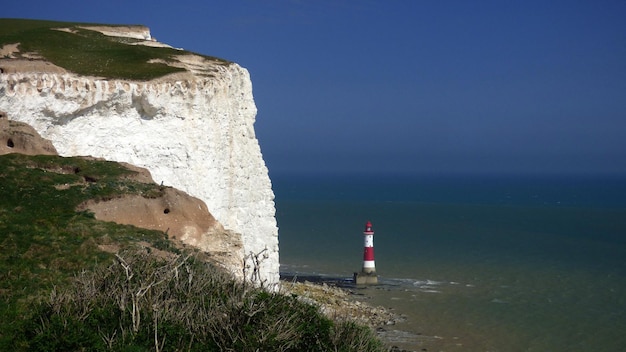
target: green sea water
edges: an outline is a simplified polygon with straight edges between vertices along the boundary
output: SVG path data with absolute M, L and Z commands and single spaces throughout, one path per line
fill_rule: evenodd
M 363 226 L 368 219 L 373 222 L 376 266 L 381 285 L 354 289 L 358 296 L 374 304 L 388 307 L 405 316 L 407 320 L 385 330 L 386 338 L 407 349 L 437 351 L 626 351 L 626 190 L 626 181 L 622 179 L 560 178 L 529 179 L 511 178 L 423 178 L 273 177 L 280 239 L 281 271 L 285 274 L 315 275 L 349 281 L 353 273 L 361 269 L 363 249 Z

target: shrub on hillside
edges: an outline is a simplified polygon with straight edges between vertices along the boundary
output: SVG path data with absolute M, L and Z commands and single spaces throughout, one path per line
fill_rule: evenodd
M 31 351 L 74 350 L 102 351 L 109 350 L 127 351 L 144 350 L 167 351 L 383 351 L 382 346 L 370 329 L 348 322 L 334 322 L 323 315 L 316 306 L 301 302 L 294 297 L 270 292 L 236 281 L 221 271 L 188 256 L 161 258 L 144 250 L 117 255 L 114 264 L 100 267 L 92 272 L 83 271 L 74 278 L 72 289 L 53 291 L 48 301 L 39 305 L 23 326 L 21 344 Z

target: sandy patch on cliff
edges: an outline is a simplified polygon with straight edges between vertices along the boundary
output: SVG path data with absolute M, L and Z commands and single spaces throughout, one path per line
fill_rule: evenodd
M 129 195 L 111 200 L 98 202 L 91 200 L 84 204 L 80 210 L 88 209 L 94 212 L 98 219 L 106 221 L 115 221 L 116 223 L 133 225 L 139 227 L 167 232 L 170 237 L 176 239 L 191 238 L 198 239 L 201 234 L 216 231 L 223 230 L 219 224 L 208 211 L 204 203 L 172 188 L 164 188 L 162 197 L 154 198 L 145 198 L 139 195 Z
M 0 155 L 12 153 L 17 153 L 29 155 L 36 155 L 40 154 L 51 155 L 57 155 L 57 151 L 49 140 L 42 138 L 33 127 L 25 123 L 16 121 L 8 120 L 6 115 L 0 111 Z
M 19 49 L 20 43 L 15 43 L 13 44 L 6 44 L 0 48 L 0 73 L 31 72 L 42 72 L 65 73 L 66 70 L 47 61 L 43 60 L 39 54 L 35 53 L 22 53 Z
M 67 73 L 67 70 L 61 67 L 55 65 L 50 62 L 44 60 L 38 59 L 19 59 L 15 58 L 13 59 L 0 59 L 0 73 L 34 72 L 49 73 Z
M 17 43 L 13 44 L 6 44 L 0 48 L 0 57 L 15 58 L 14 54 L 19 52 L 18 45 L 19 47 L 20 43 Z
M 242 271 L 243 243 L 240 235 L 224 229 L 209 212 L 204 202 L 181 191 L 171 188 L 164 188 L 162 197 L 152 198 L 145 198 L 139 195 L 127 195 L 122 197 L 100 202 L 91 200 L 79 206 L 78 211 L 88 210 L 94 213 L 97 220 L 110 221 L 121 224 L 133 225 L 142 228 L 156 230 L 165 232 L 169 238 L 197 248 L 209 254 L 214 261 L 239 277 Z
M 76 31 L 72 29 L 68 28 L 52 28 L 52 30 L 55 30 L 63 32 L 72 33 L 72 34 L 76 33 Z
M 174 67 L 185 69 L 188 72 L 170 74 L 163 77 L 170 80 L 173 79 L 187 79 L 193 81 L 195 76 L 213 76 L 219 71 L 215 66 L 221 65 L 214 60 L 208 59 L 199 55 L 191 54 L 185 54 L 183 55 L 177 55 L 173 57 L 176 61 L 167 61 L 160 59 L 152 59 L 147 62 L 152 63 L 156 63 L 165 64 Z
M 152 40 L 150 33 L 149 28 L 145 26 L 139 25 L 129 26 L 80 26 L 79 28 L 96 31 L 108 36 L 121 37 L 148 40 Z

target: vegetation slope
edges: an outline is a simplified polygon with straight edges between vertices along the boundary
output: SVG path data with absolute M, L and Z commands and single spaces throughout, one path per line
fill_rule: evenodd
M 134 181 L 131 170 L 115 162 L 53 156 L 0 155 L 0 317 L 0 350 L 33 351 L 68 350 L 115 351 L 379 351 L 383 348 L 370 329 L 347 321 L 334 321 L 324 316 L 316 306 L 301 302 L 296 296 L 269 292 L 245 282 L 236 281 L 206 261 L 202 253 L 175 245 L 168 240 L 165 233 L 96 220 L 91 213 L 75 211 L 78 204 L 90 199 L 108 199 L 129 194 L 156 197 L 164 190 L 162 186 Z

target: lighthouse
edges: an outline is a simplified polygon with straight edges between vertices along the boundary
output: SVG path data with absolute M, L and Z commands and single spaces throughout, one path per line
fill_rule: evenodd
M 360 273 L 354 273 L 354 280 L 356 284 L 377 284 L 378 281 L 375 269 L 374 251 L 373 242 L 373 237 L 374 233 L 372 225 L 370 221 L 367 221 L 365 225 L 365 229 L 363 233 L 364 237 L 364 248 L 363 265 L 362 269 Z

